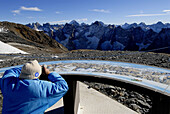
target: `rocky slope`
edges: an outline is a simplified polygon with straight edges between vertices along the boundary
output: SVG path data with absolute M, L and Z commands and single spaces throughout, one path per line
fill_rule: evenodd
M 51 38 L 43 32 L 42 31 L 40 32 L 33 30 L 28 27 L 24 25 L 18 24 L 7 22 L 0 22 L 0 29 L 1 27 L 0 36 L 0 41 L 7 43 L 11 43 L 9 44 L 16 46 L 14 47 L 22 48 L 22 50 L 29 51 L 31 53 L 33 53 L 35 48 L 40 51 L 59 52 L 64 52 L 68 50 L 64 47 L 64 46 L 60 44 L 55 40 Z M 25 45 L 20 45 L 23 44 Z M 29 47 L 32 46 L 31 48 Z M 37 53 L 36 51 L 35 53 Z
M 80 24 L 75 21 L 71 21 L 73 22 L 67 23 L 64 25 L 50 25 L 49 23 L 41 25 L 38 23 L 28 24 L 27 26 L 31 28 L 39 31 L 39 30 L 43 31 L 48 35 L 63 45 L 70 50 L 82 49 L 113 50 L 126 50 L 135 51 L 150 50 L 167 47 L 165 48 L 167 49 L 162 49 L 156 52 L 170 53 L 170 49 L 168 47 L 170 46 L 169 33 L 169 23 L 165 26 L 163 26 L 161 22 L 156 23 L 158 24 L 154 24 L 151 26 L 147 26 L 143 23 L 139 24 L 126 25 L 126 26 L 105 25 L 104 23 L 97 21 L 93 23 L 90 25 L 84 24 Z M 155 32 L 154 30 L 158 30 L 159 28 L 159 32 L 157 31 Z

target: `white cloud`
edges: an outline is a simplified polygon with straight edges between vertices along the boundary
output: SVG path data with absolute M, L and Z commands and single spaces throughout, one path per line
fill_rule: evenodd
M 58 23 L 59 24 L 68 23 L 72 21 L 73 20 L 63 20 L 59 21 L 50 22 L 48 23 L 54 24 Z M 76 19 L 77 22 L 83 22 L 89 20 L 87 18 L 84 18 L 80 19 Z
M 62 12 L 57 11 L 54 13 L 59 14 Z
M 19 14 L 20 12 L 20 10 L 13 10 L 12 12 L 16 14 Z
M 103 13 L 112 13 L 108 10 L 100 9 L 92 9 L 94 10 L 90 10 L 90 11 Z
M 32 11 L 43 11 L 37 7 L 25 7 L 23 6 L 19 9 L 23 10 Z
M 36 18 L 34 17 L 30 17 L 32 16 L 26 18 L 31 19 Z
M 49 22 L 50 23 L 66 23 L 71 21 L 69 20 L 63 20 L 59 21 Z
M 88 21 L 88 19 L 86 18 L 82 18 L 84 19 L 78 19 L 75 21 L 79 22 L 84 21 Z
M 169 14 L 170 10 L 164 10 L 162 11 L 167 13 L 168 12 Z
M 151 16 L 157 16 L 168 15 L 166 14 L 138 14 L 134 15 L 129 15 L 125 17 L 138 17 Z
M 12 12 L 15 17 L 16 14 L 20 14 L 21 11 L 43 11 L 37 7 L 27 7 L 21 6 L 23 7 L 19 7 L 21 8 L 17 10 L 13 10 Z
M 152 16 L 159 16 L 170 15 L 170 10 L 163 10 L 162 13 L 156 14 L 144 14 L 142 10 L 140 13 L 140 14 L 132 15 L 128 15 L 125 17 L 140 17 L 149 16 L 147 17 Z
M 144 13 L 142 9 L 140 12 L 142 15 Z

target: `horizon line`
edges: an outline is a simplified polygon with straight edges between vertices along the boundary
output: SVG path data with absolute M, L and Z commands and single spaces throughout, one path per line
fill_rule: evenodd
M 65 25 L 67 23 L 69 24 L 70 22 L 75 21 L 79 24 L 82 25 L 80 24 L 84 23 L 88 25 L 90 25 L 98 21 L 99 22 L 105 23 L 104 24 L 105 25 L 112 25 L 119 26 L 123 25 L 127 23 L 128 24 L 136 24 L 134 23 L 138 24 L 143 23 L 147 25 L 151 25 L 156 24 L 159 22 L 163 23 L 164 24 L 170 24 L 170 23 L 161 21 L 157 21 L 157 22 L 150 24 L 152 23 L 148 24 L 147 23 L 142 21 L 140 22 L 136 22 L 128 23 L 130 22 L 125 22 L 122 24 L 107 23 L 102 22 L 104 21 L 101 21 L 97 20 L 90 23 L 90 24 L 85 22 L 81 22 L 81 23 L 75 20 L 71 20 L 71 21 L 63 23 L 62 24 L 58 23 L 53 23 L 53 24 L 49 22 L 41 22 L 43 23 L 37 22 L 30 22 L 23 24 L 25 23 L 20 22 L 6 21 L 0 21 L 1 22 L 7 22 L 19 24 L 27 25 L 28 24 L 39 23 L 41 25 L 49 23 L 51 25 Z

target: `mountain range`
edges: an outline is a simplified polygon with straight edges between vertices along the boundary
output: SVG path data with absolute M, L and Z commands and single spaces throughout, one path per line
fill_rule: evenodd
M 127 29 L 131 28 L 134 27 L 132 28 L 141 27 L 142 29 L 142 30 L 146 31 L 150 29 L 151 29 L 156 32 L 158 33 L 164 28 L 170 28 L 170 23 L 166 23 L 164 24 L 160 21 L 155 24 L 147 25 L 143 22 L 139 23 L 140 24 L 135 23 L 131 24 L 126 23 L 123 25 L 121 25 L 122 28 Z
M 107 50 L 123 50 L 140 51 L 144 51 L 156 49 L 161 48 L 166 48 L 156 51 L 157 52 L 170 53 L 170 49 L 168 48 L 170 45 L 170 23 L 164 24 L 161 22 L 155 23 L 157 24 L 147 25 L 144 23 L 136 24 L 138 23 L 129 24 L 125 23 L 124 25 L 107 25 L 102 22 L 98 21 L 95 22 L 90 25 L 84 23 L 80 24 L 74 20 L 69 23 L 68 23 L 61 25 L 55 24 L 57 25 L 52 25 L 48 23 L 42 25 L 37 22 L 35 23 L 25 25 L 37 31 L 42 31 L 52 38 L 66 47 L 67 49 L 72 50 L 82 49 Z

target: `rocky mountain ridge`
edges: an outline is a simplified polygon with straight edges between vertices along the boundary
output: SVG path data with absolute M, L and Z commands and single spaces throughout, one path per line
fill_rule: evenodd
M 28 47 L 22 49 L 27 49 L 27 48 L 32 46 L 32 48 L 38 48 L 38 50 L 53 52 L 62 52 L 69 51 L 64 46 L 60 44 L 55 40 L 51 38 L 42 31 L 36 31 L 24 25 L 14 23 L 6 22 L 0 22 L 0 41 L 7 43 L 8 43 L 12 44 L 18 48 L 22 48 L 21 44 Z M 33 49 L 28 50 L 33 52 L 35 50 Z M 19 46 L 19 47 L 16 46 L 20 45 Z M 26 51 L 27 53 L 27 50 Z
M 126 23 L 120 26 L 125 29 L 133 28 L 132 27 L 134 28 L 139 27 L 140 27 L 145 31 L 149 30 L 150 29 L 151 29 L 156 32 L 158 33 L 164 28 L 170 28 L 170 23 L 165 23 L 165 24 L 160 21 L 154 24 L 148 25 L 147 26 L 144 22 L 138 23 L 140 24 L 135 23 L 131 24 Z
M 80 24 L 74 20 L 69 23 L 67 23 L 64 25 L 51 25 L 48 23 L 41 25 L 38 23 L 28 24 L 27 26 L 35 30 L 42 31 L 43 31 L 52 38 L 62 44 L 67 48 L 70 50 L 82 49 L 107 50 L 120 50 L 141 51 L 150 50 L 154 49 L 167 47 L 166 49 L 162 49 L 156 52 L 170 53 L 170 49 L 168 48 L 170 45 L 170 36 L 169 32 L 170 28 L 169 24 L 166 24 L 167 28 L 163 26 L 164 24 L 160 22 L 156 24 L 150 25 L 150 26 L 143 23 L 130 25 L 126 24 L 121 26 L 110 25 L 106 25 L 102 22 L 97 21 L 93 23 L 90 25 L 84 23 Z M 162 30 L 158 33 L 151 29 L 155 26 L 155 30 L 161 29 Z M 143 28 L 145 25 L 145 29 Z

